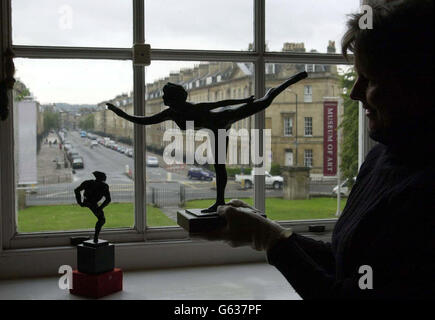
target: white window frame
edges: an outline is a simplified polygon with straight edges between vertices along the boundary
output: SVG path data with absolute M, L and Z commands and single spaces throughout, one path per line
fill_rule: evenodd
M 220 243 L 189 240 L 185 231 L 178 227 L 150 228 L 146 227 L 145 182 L 145 156 L 146 136 L 144 127 L 134 125 L 134 164 L 136 169 L 135 182 L 135 224 L 133 228 L 127 228 L 102 231 L 102 238 L 118 243 L 118 260 L 132 268 L 145 267 L 156 267 L 253 261 L 264 260 L 264 255 L 245 248 L 236 250 Z M 12 111 L 8 119 L 0 123 L 0 206 L 0 259 L 7 257 L 11 258 L 3 266 L 12 273 L 17 261 L 30 264 L 26 271 L 28 275 L 53 274 L 53 266 L 58 266 L 60 257 L 64 257 L 66 262 L 74 263 L 74 248 L 68 246 L 70 236 L 88 235 L 89 231 L 53 232 L 29 234 L 16 234 L 16 213 L 13 116 Z M 265 92 L 265 63 L 349 64 L 340 54 L 285 52 L 267 52 L 265 37 L 265 4 L 263 0 L 254 0 L 254 46 L 252 51 L 151 49 L 151 60 L 182 61 L 232 61 L 253 63 L 254 69 L 255 96 L 262 96 Z M 11 0 L 3 0 L 0 7 L 1 29 L 0 53 L 11 46 L 18 58 L 52 59 L 56 58 L 73 59 L 99 59 L 132 60 L 132 48 L 104 48 L 36 46 L 12 46 L 11 40 Z M 134 114 L 145 115 L 145 67 L 135 66 L 133 74 L 134 80 Z M 144 0 L 133 0 L 133 25 L 134 43 L 144 43 L 145 28 L 144 23 Z M 326 226 L 326 231 L 331 231 L 337 219 L 322 219 L 324 220 L 280 221 L 283 226 L 293 228 L 295 232 L 306 232 L 308 225 L 320 224 Z M 256 175 L 254 186 L 254 203 L 257 208 L 264 211 L 265 207 L 265 176 Z M 265 111 L 254 115 L 253 127 L 260 129 L 265 129 Z M 361 154 L 366 153 L 366 136 L 360 135 Z M 144 256 L 163 252 L 165 250 L 166 258 L 150 259 Z M 43 263 L 38 270 L 31 266 L 38 261 Z M 214 253 L 212 258 L 208 253 L 211 249 Z
M 311 117 L 304 117 L 304 136 L 308 136 L 309 137 L 313 136 L 313 118 Z M 308 130 L 308 128 L 311 133 L 307 133 Z M 307 120 L 309 120 L 308 122 L 307 124 Z M 309 126 L 308 124 L 309 122 Z
M 293 136 L 293 117 L 287 116 L 285 118 L 284 116 L 283 122 L 284 130 L 283 134 L 285 137 L 289 137 Z
M 307 103 L 311 103 L 313 101 L 312 96 L 312 85 L 305 85 L 304 88 L 304 102 Z
M 313 150 L 311 149 L 305 149 L 304 152 L 304 166 L 307 167 L 312 167 L 313 165 Z M 310 165 L 307 165 L 308 162 L 310 162 Z

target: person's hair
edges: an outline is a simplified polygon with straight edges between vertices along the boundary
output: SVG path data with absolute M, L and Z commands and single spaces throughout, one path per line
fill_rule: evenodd
M 342 54 L 347 58 L 348 51 L 355 53 L 366 65 L 371 70 L 392 74 L 408 76 L 421 75 L 433 77 L 433 4 L 434 0 L 369 0 L 365 2 L 373 9 L 373 29 L 360 29 L 360 20 L 365 21 L 365 12 L 351 14 L 347 24 L 347 30 L 342 39 Z
M 175 84 L 170 82 L 169 82 L 164 86 L 163 90 L 166 95 L 172 100 L 181 101 L 186 101 L 188 95 L 185 89 L 180 85 Z

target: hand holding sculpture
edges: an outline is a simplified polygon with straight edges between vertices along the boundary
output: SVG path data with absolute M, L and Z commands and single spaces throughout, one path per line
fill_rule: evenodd
M 260 215 L 261 211 L 239 200 L 232 200 L 226 205 L 218 207 L 217 214 L 226 221 L 225 226 L 215 231 L 203 233 L 193 233 L 189 235 L 194 238 L 201 238 L 209 240 L 222 240 L 233 247 L 245 246 L 249 246 L 256 250 L 260 251 L 269 249 L 280 240 L 287 238 L 292 235 L 292 230 L 281 227 L 278 223 Z

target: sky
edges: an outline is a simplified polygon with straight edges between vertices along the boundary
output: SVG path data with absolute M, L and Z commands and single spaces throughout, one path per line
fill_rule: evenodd
M 133 17 L 132 0 L 12 0 L 12 22 L 13 44 L 18 45 L 98 47 L 121 48 L 131 48 L 133 39 Z M 146 41 L 152 48 L 172 49 L 245 50 L 253 40 L 253 0 L 145 0 L 145 31 Z M 132 91 L 133 85 L 132 65 L 130 61 L 16 59 L 17 77 L 26 84 L 40 103 L 62 102 L 95 104 L 112 98 L 119 94 Z M 358 11 L 359 0 L 266 0 L 266 43 L 271 51 L 281 51 L 284 42 L 304 42 L 307 51 L 314 49 L 320 52 L 325 52 L 329 40 L 336 41 L 337 52 L 341 51 L 339 43 L 345 29 L 346 14 Z M 165 62 L 159 61 L 146 68 L 146 83 L 152 82 L 184 67 L 192 67 L 195 62 Z

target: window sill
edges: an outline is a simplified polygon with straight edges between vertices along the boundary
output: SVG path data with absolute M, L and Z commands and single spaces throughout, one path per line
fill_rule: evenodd
M 133 229 L 128 232 L 122 231 L 108 231 L 104 234 L 104 238 L 109 240 L 114 237 L 118 237 L 115 244 L 116 252 L 116 266 L 128 270 L 139 270 L 207 265 L 213 265 L 252 262 L 266 262 L 264 252 L 255 251 L 248 247 L 232 248 L 222 242 L 213 242 L 187 239 L 187 233 L 180 228 L 173 227 L 168 230 L 150 229 L 147 234 L 147 241 L 141 240 L 140 241 L 119 243 L 119 237 L 122 236 L 125 241 L 127 236 L 138 235 Z M 61 265 L 69 265 L 76 269 L 76 252 L 75 247 L 67 245 L 45 247 L 5 249 L 0 255 L 0 262 L 1 268 L 0 279 L 7 279 L 21 277 L 52 276 L 57 275 L 58 269 Z M 296 232 L 320 240 L 329 241 L 336 219 L 322 219 L 320 220 L 288 221 L 279 223 L 285 227 L 291 227 Z M 19 235 L 13 241 L 41 241 L 44 237 L 33 235 Z M 325 232 L 319 233 L 307 233 L 308 225 L 325 225 Z M 175 240 L 162 239 L 171 235 L 175 237 L 186 237 Z M 66 239 L 65 235 L 57 238 Z

